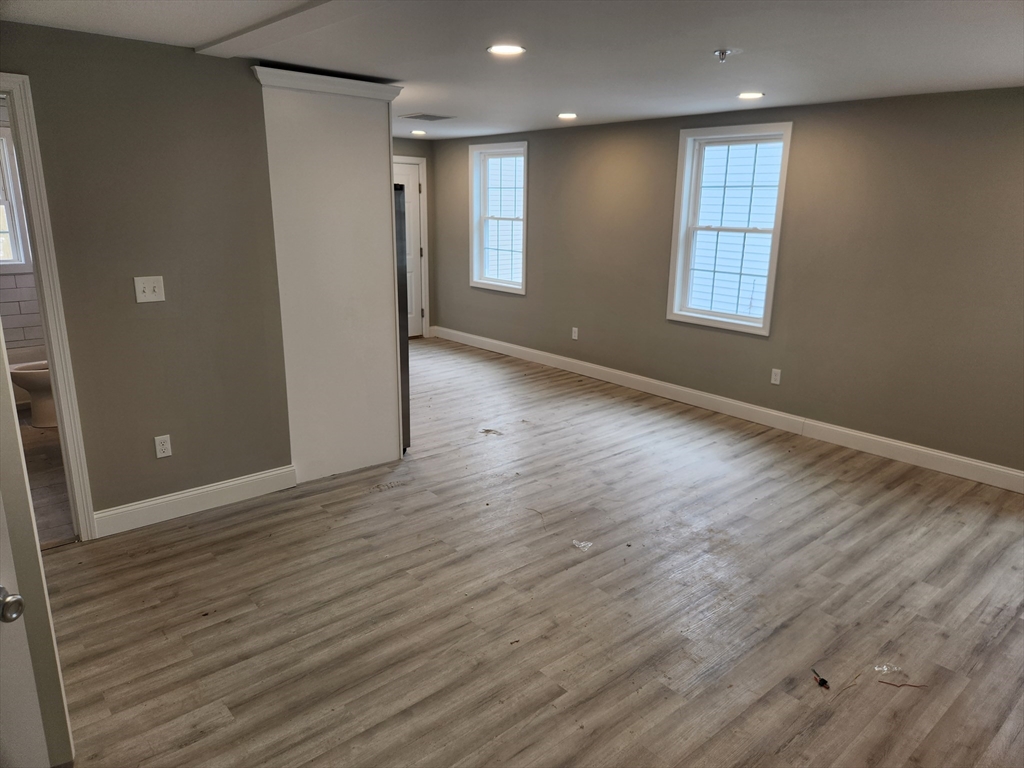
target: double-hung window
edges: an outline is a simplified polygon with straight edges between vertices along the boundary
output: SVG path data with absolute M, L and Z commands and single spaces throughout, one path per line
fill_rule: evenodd
M 24 208 L 11 129 L 5 126 L 0 128 L 0 271 L 5 273 L 14 272 L 31 272 L 32 268 L 27 225 L 24 214 Z
M 471 286 L 520 294 L 525 294 L 526 158 L 527 142 L 508 143 L 470 146 L 471 232 Z
M 676 212 L 667 319 L 768 335 L 780 231 L 791 123 L 783 123 L 681 131 Z

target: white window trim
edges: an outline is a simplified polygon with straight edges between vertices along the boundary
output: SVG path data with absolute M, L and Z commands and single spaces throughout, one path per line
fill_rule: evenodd
M 527 264 L 527 207 L 528 171 L 527 142 L 523 141 L 469 146 L 470 222 L 470 286 L 521 295 L 526 294 Z M 484 200 L 486 192 L 481 178 L 484 156 L 503 155 L 523 155 L 523 219 L 522 279 L 521 283 L 484 278 L 484 235 L 483 220 Z
M 32 256 L 27 219 L 14 147 L 13 133 L 8 126 L 0 126 L 0 135 L 3 139 L 2 145 L 6 151 L 0 151 L 0 162 L 3 179 L 0 183 L 5 189 L 0 193 L 9 201 L 8 216 L 15 247 L 23 260 L 19 262 L 0 262 L 0 271 L 4 274 L 24 274 L 33 272 Z M 7 189 L 8 179 L 11 187 Z
M 788 162 L 792 122 L 681 130 L 680 137 L 675 210 L 667 314 L 669 320 L 738 331 L 765 336 L 769 335 Z M 697 216 L 696 208 L 699 198 L 696 187 L 700 179 L 698 149 L 707 141 L 751 141 L 766 138 L 782 138 L 783 146 L 776 212 L 773 230 L 763 318 L 759 320 L 747 317 L 686 308 L 685 303 L 691 256 L 692 239 L 689 235 Z

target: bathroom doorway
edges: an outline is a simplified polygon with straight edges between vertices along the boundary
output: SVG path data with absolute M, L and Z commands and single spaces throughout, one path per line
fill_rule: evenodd
M 78 537 L 71 509 L 49 367 L 50 356 L 46 344 L 17 152 L 10 121 L 10 111 L 6 95 L 0 94 L 0 321 L 18 413 L 21 440 L 33 503 L 40 548 L 47 549 L 76 541 Z
M 19 429 L 41 548 L 46 548 L 95 537 L 95 524 L 62 299 L 30 86 L 28 76 L 0 72 L 0 242 L 0 372 L 0 376 L 12 383 L 18 410 Z

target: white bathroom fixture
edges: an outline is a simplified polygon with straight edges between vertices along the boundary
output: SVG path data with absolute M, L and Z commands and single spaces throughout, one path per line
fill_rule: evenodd
M 30 395 L 31 421 L 32 427 L 51 428 L 57 426 L 56 410 L 52 392 L 48 360 L 11 365 L 10 370 L 11 379 L 13 383 L 27 391 Z

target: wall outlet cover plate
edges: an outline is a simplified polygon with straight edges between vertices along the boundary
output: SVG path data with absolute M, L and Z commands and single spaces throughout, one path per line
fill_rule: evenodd
M 157 458 L 171 457 L 172 453 L 169 434 L 163 436 L 158 436 L 154 438 L 156 454 Z

